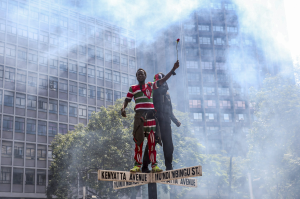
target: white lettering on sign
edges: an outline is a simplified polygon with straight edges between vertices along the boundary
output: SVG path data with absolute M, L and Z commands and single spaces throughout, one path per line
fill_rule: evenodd
M 164 181 L 158 182 L 164 184 L 177 185 L 182 186 L 193 187 L 197 187 L 197 179 L 191 178 L 181 178 L 183 179 L 178 179 L 166 181 Z
M 159 173 L 156 173 L 153 175 L 152 182 L 157 182 L 173 180 L 183 178 L 188 178 L 193 177 L 202 176 L 202 167 L 200 166 L 195 166 L 197 167 L 192 167 L 180 169 L 167 171 Z
M 126 172 L 116 171 L 102 170 L 98 170 L 98 180 L 105 181 L 111 181 L 136 182 L 141 182 L 146 183 L 150 182 L 151 178 L 151 174 L 147 173 L 136 173 Z
M 135 182 L 129 182 L 117 181 L 113 181 L 113 189 L 119 189 L 131 187 L 138 186 L 146 184 L 147 184 L 149 183 Z

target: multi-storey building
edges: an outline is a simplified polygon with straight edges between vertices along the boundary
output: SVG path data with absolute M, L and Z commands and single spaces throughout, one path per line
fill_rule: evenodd
M 156 72 L 168 72 L 176 61 L 176 40 L 179 36 L 181 40 L 178 45 L 180 66 L 178 70 L 177 75 L 169 80 L 169 87 L 173 103 L 177 105 L 176 108 L 184 112 L 190 112 L 193 125 L 192 129 L 196 138 L 205 146 L 205 153 L 218 153 L 222 150 L 240 152 L 247 133 L 247 129 L 253 120 L 253 107 L 249 100 L 249 96 L 248 89 L 253 86 L 258 87 L 267 73 L 272 74 L 278 73 L 285 60 L 277 61 L 277 65 L 268 62 L 268 58 L 265 57 L 262 49 L 256 43 L 256 39 L 254 35 L 248 33 L 240 27 L 238 15 L 235 4 L 225 1 L 217 1 L 201 7 L 190 15 L 187 19 L 173 25 L 150 47 L 138 49 L 138 65 L 145 66 L 149 66 L 147 70 L 151 79 Z M 277 55 L 273 54 L 276 56 L 269 58 L 274 60 Z M 286 66 L 291 63 L 284 62 Z M 143 51 L 147 48 L 147 52 Z
M 0 0 L 0 113 L 1 135 L 0 143 L 1 147 L 0 168 L 0 198 L 45 198 L 45 192 L 48 180 L 52 177 L 47 168 L 51 165 L 52 155 L 50 144 L 56 134 L 64 134 L 73 129 L 76 124 L 80 123 L 87 124 L 91 112 L 98 111 L 99 107 L 112 105 L 115 100 L 126 94 L 129 86 L 135 82 L 135 77 L 128 74 L 135 74 L 136 68 L 135 38 L 134 33 L 126 29 L 112 25 L 101 20 L 75 12 L 57 4 L 53 4 L 45 0 L 16 1 L 10 0 Z

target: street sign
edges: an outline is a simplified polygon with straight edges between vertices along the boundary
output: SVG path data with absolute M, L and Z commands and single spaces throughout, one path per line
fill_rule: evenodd
M 147 183 L 131 182 L 117 181 L 113 181 L 113 189 L 119 189 L 131 187 L 138 186 L 146 184 L 149 184 Z
M 102 170 L 98 170 L 98 180 L 103 181 L 114 181 L 133 182 L 137 182 L 150 183 L 152 178 L 150 173 L 136 173 L 124 171 L 120 171 Z
M 167 181 L 162 181 L 158 183 L 173 185 L 183 186 L 190 187 L 195 187 L 196 189 L 197 185 L 197 179 L 191 178 L 181 178 L 183 179 L 178 179 Z

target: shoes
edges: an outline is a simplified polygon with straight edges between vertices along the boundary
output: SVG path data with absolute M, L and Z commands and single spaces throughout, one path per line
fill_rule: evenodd
M 160 169 L 157 165 L 152 168 L 152 173 L 162 172 L 164 170 Z
M 131 170 L 130 168 L 130 172 L 141 172 L 141 171 L 140 167 L 136 166 L 134 166 Z

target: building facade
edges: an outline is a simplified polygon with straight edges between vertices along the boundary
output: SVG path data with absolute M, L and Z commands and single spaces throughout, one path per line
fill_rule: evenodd
M 113 105 L 114 101 L 126 95 L 130 85 L 135 83 L 136 77 L 128 74 L 135 74 L 136 68 L 135 36 L 133 32 L 123 28 L 109 24 L 99 19 L 84 15 L 54 3 L 44 0 L 17 1 L 7 0 L 0 0 L 0 112 L 1 134 L 0 141 L 1 147 L 0 168 L 0 198 L 45 198 L 45 192 L 48 180 L 52 178 L 48 170 L 52 157 L 50 145 L 55 135 L 64 134 L 73 129 L 76 124 L 80 123 L 87 124 L 92 112 L 99 111 L 99 107 Z

